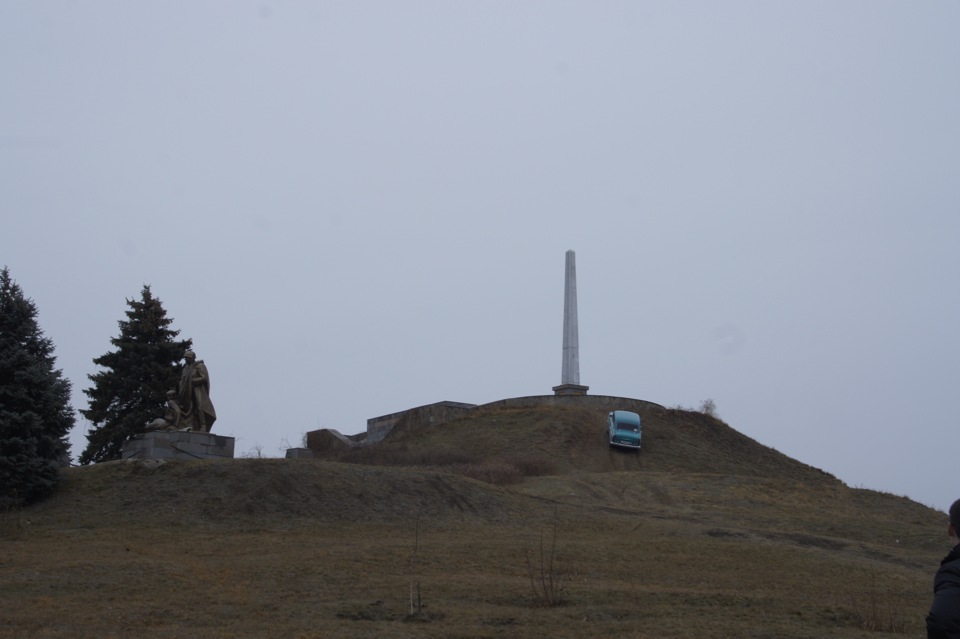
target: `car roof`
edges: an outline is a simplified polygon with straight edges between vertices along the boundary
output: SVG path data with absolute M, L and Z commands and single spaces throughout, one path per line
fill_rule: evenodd
M 640 425 L 640 418 L 638 414 L 630 411 L 617 410 L 613 412 L 614 419 L 619 423 L 630 423 Z

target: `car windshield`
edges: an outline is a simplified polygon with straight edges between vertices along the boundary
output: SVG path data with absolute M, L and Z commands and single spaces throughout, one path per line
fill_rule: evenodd
M 635 425 L 627 424 L 618 424 L 618 430 L 634 432 L 638 432 L 639 428 Z

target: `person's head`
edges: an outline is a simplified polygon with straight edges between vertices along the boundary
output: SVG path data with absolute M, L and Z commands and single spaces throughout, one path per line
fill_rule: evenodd
M 185 352 L 184 357 L 187 361 L 188 363 L 192 363 L 195 359 L 196 358 L 195 353 L 191 350 L 189 350 Z
M 947 534 L 953 537 L 960 539 L 960 498 L 950 506 L 950 526 L 947 530 Z

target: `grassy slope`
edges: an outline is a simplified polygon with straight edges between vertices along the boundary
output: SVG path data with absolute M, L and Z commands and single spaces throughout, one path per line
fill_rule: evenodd
M 0 637 L 130 636 L 437 637 L 547 636 L 714 637 L 846 637 L 919 636 L 928 600 L 932 572 L 945 549 L 943 514 L 900 497 L 849 488 L 827 475 L 762 446 L 708 416 L 678 410 L 645 414 L 644 450 L 639 454 L 609 450 L 601 439 L 603 411 L 537 407 L 480 411 L 448 425 L 417 429 L 403 427 L 374 450 L 362 452 L 366 462 L 424 463 L 433 469 L 290 460 L 237 460 L 229 462 L 115 463 L 71 470 L 63 487 L 51 500 L 0 520 Z M 540 607 L 529 582 L 531 570 L 538 577 L 541 540 L 549 548 L 556 525 L 556 574 L 565 577 L 564 607 Z M 542 473 L 502 487 L 458 475 L 484 476 L 484 468 L 494 477 L 515 479 L 518 471 Z M 411 586 L 419 583 L 424 609 L 408 617 Z M 361 461 L 356 451 L 339 457 Z

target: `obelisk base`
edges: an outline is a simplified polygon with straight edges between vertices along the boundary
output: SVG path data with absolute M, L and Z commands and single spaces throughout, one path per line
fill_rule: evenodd
M 586 395 L 589 388 L 588 386 L 573 384 L 562 384 L 552 388 L 556 396 L 579 396 Z

